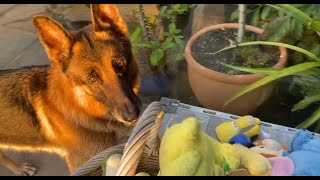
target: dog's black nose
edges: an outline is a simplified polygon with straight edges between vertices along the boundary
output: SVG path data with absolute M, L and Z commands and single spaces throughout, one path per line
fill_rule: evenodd
M 138 119 L 141 112 L 142 104 L 140 100 L 139 98 L 133 106 L 126 106 L 125 111 L 123 114 L 125 119 L 127 122 L 131 122 L 136 120 Z

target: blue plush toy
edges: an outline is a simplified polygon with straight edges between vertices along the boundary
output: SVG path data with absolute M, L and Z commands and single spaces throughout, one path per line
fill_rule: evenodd
M 306 130 L 301 130 L 296 132 L 291 143 L 291 147 L 292 151 L 296 151 L 301 150 L 310 151 L 318 153 L 320 153 L 320 140 L 318 139 L 314 139 L 314 137 L 312 133 L 310 131 Z
M 320 176 L 320 140 L 316 139 L 314 139 L 313 135 L 310 131 L 306 130 L 301 130 L 297 132 L 296 132 L 291 143 L 291 146 L 292 152 L 286 155 L 289 158 L 293 161 L 295 169 L 293 175 L 298 176 Z
M 228 142 L 228 143 L 233 144 L 240 144 L 244 146 L 249 147 L 252 145 L 250 137 L 242 133 L 238 134 L 232 137 Z

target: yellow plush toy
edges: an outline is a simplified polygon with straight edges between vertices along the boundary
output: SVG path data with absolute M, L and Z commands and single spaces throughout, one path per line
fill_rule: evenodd
M 270 163 L 268 159 L 260 154 L 254 152 L 248 148 L 239 144 L 235 144 L 233 145 L 239 154 L 239 155 L 241 159 L 241 165 L 242 165 L 248 170 L 251 175 L 256 176 L 266 176 L 270 175 L 271 169 L 272 168 Z
M 257 118 L 252 117 L 254 116 L 246 115 L 248 116 L 244 116 L 236 120 L 224 122 L 220 124 L 216 127 L 216 134 L 218 138 L 221 142 L 227 142 L 234 136 L 240 133 L 242 133 L 250 137 L 252 137 L 259 134 L 260 132 L 260 120 Z
M 190 117 L 175 125 L 166 130 L 161 142 L 160 147 L 159 161 L 160 163 L 160 171 L 158 175 L 167 176 L 179 175 L 180 176 L 192 176 L 190 175 L 202 176 L 225 175 L 224 164 L 227 164 L 231 170 L 237 170 L 241 164 L 247 169 L 251 175 L 265 175 L 269 174 L 271 166 L 268 160 L 261 155 L 256 153 L 241 145 L 237 144 L 233 145 L 226 143 L 221 143 L 201 131 L 200 122 L 197 118 Z
M 237 169 L 240 163 L 238 154 L 230 144 L 223 144 L 210 137 L 200 130 L 200 121 L 194 117 L 186 118 L 183 122 L 174 125 L 167 129 L 161 141 L 159 154 L 160 170 L 159 175 L 164 176 L 193 176 L 191 175 L 200 176 L 210 176 L 217 175 L 221 176 L 226 174 L 223 168 L 224 161 L 226 161 L 231 170 Z

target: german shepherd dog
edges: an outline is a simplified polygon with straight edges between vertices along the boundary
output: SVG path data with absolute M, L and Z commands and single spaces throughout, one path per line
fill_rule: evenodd
M 49 66 L 34 66 L 13 70 L 6 70 L 0 71 L 0 148 L 33 152 L 38 151 L 44 151 L 56 153 L 65 159 L 70 172 L 74 171 L 79 166 L 96 154 L 112 146 L 119 144 L 120 139 L 127 138 L 140 114 L 141 108 L 141 102 L 137 95 L 139 87 L 139 77 L 138 62 L 134 59 L 131 49 L 131 44 L 127 36 L 127 27 L 115 5 L 96 5 L 90 5 L 92 20 L 91 24 L 79 30 L 71 32 L 65 29 L 58 23 L 45 15 L 34 15 L 33 20 L 39 38 L 51 62 Z M 18 175 L 33 175 L 36 170 L 33 166 L 27 163 L 15 162 L 0 151 L 0 163 Z

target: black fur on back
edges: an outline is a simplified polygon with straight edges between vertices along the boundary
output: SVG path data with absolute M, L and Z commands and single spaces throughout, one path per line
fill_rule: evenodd
M 32 123 L 38 128 L 39 124 L 37 120 L 34 108 L 32 105 L 32 98 L 39 92 L 47 89 L 47 80 L 48 72 L 47 72 L 49 65 L 44 65 L 42 66 L 33 66 L 23 67 L 19 69 L 1 70 L 0 73 L 0 97 L 2 101 L 11 106 L 15 106 L 28 113 L 32 117 L 33 121 Z

